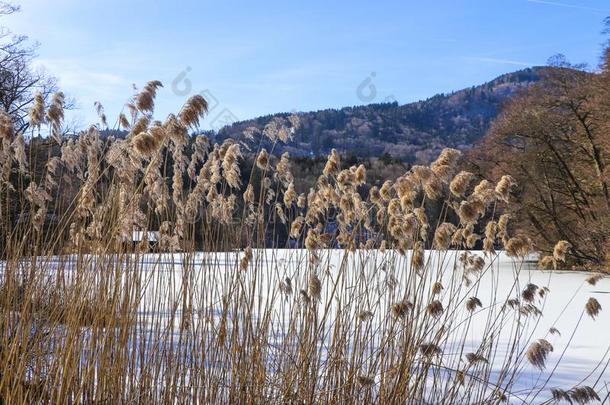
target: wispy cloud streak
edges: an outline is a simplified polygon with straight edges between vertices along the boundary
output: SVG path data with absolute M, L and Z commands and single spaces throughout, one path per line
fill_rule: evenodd
M 534 66 L 536 63 L 532 63 L 523 61 L 518 61 L 506 59 L 486 57 L 468 57 L 466 58 L 472 61 L 490 63 L 510 65 L 521 66 Z
M 600 12 L 604 12 L 605 13 L 610 12 L 610 8 L 606 9 L 602 9 L 598 8 L 579 5 L 562 3 L 558 2 L 543 0 L 526 0 L 527 2 L 547 5 L 561 7 L 562 7 L 585 10 Z

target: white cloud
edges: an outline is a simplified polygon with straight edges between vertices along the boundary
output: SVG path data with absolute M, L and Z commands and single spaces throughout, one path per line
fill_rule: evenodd
M 76 103 L 76 109 L 66 113 L 66 121 L 76 120 L 82 123 L 96 123 L 98 119 L 92 104 L 97 101 L 108 107 L 105 112 L 110 120 L 114 118 L 131 93 L 131 82 L 120 75 L 104 72 L 101 67 L 90 66 L 96 62 L 89 63 L 85 60 L 42 58 L 34 62 L 34 68 L 42 68 L 51 75 L 57 77 L 59 88 L 69 97 L 74 99 Z
M 124 87 L 129 85 L 128 81 L 119 75 L 98 71 L 79 61 L 67 59 L 39 59 L 34 62 L 35 67 L 42 67 L 50 73 L 59 79 L 61 87 L 72 88 L 77 88 L 81 91 L 87 92 L 91 91 L 96 92 Z

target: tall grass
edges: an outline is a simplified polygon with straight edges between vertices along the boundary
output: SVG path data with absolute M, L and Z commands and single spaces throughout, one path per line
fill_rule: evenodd
M 566 399 L 584 403 L 599 397 L 594 387 L 547 387 L 544 383 L 518 393 L 514 387 L 524 367 L 544 367 L 552 347 L 547 337 L 532 334 L 543 310 L 548 288 L 520 282 L 525 257 L 532 249 L 530 241 L 511 229 L 507 210 L 514 181 L 506 175 L 496 186 L 457 169 L 460 152 L 447 149 L 429 167 L 419 166 L 364 195 L 367 174 L 364 166 L 342 169 L 339 154 L 333 151 L 315 187 L 306 195 L 296 193 L 288 155 L 276 158 L 255 141 L 285 142 L 299 125 L 298 115 L 272 121 L 261 131 L 247 129 L 248 145 L 232 139 L 211 147 L 204 136 L 197 137 L 188 154 L 189 130 L 196 128 L 208 105 L 197 95 L 162 123 L 151 120 L 159 82 L 149 82 L 127 107 L 130 117 L 121 114 L 116 124 L 130 132 L 126 139 L 101 139 L 97 125 L 70 139 L 60 139 L 63 96 L 58 94 L 47 109 L 39 97 L 31 115 L 32 132 L 49 129 L 44 159 L 37 159 L 26 134 L 15 134 L 9 116 L 1 114 L 0 185 L 1 262 L 0 327 L 0 402 L 7 403 L 492 403 L 510 401 L 525 403 Z M 499 250 L 514 258 L 510 288 L 499 288 Z M 557 267 L 569 248 L 563 241 L 543 264 Z M 151 241 L 132 242 L 133 231 L 158 231 Z M 243 179 L 244 152 L 255 156 L 249 178 Z M 599 303 L 589 301 L 586 311 L 592 316 L 599 314 Z M 280 233 L 290 235 L 288 247 L 273 242 Z M 442 207 L 438 218 L 428 218 L 426 207 Z M 481 240 L 484 252 L 469 252 Z M 107 120 L 99 107 L 101 126 Z

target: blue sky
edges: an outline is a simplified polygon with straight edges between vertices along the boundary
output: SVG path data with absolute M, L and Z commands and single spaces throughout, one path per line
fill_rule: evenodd
M 132 84 L 141 85 L 152 79 L 161 80 L 166 87 L 158 95 L 157 118 L 178 110 L 188 95 L 204 92 L 213 108 L 204 126 L 215 127 L 227 121 L 282 111 L 304 111 L 393 100 L 404 103 L 482 83 L 504 73 L 543 63 L 552 55 L 563 52 L 571 62 L 584 62 L 596 68 L 604 38 L 601 34 L 604 18 L 610 15 L 610 2 L 606 0 L 553 0 L 323 1 L 145 1 L 21 0 L 22 12 L 0 21 L 15 33 L 27 35 L 40 43 L 38 63 L 59 78 L 62 89 L 77 100 L 79 108 L 70 114 L 84 125 L 96 120 L 92 102 L 101 101 L 111 122 L 132 93 Z

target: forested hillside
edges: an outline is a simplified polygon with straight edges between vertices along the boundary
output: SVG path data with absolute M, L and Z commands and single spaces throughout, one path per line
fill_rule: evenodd
M 503 104 L 520 89 L 539 80 L 546 67 L 535 67 L 503 75 L 487 83 L 447 94 L 439 94 L 426 100 L 403 105 L 396 103 L 374 104 L 336 109 L 329 109 L 299 114 L 300 124 L 291 141 L 284 145 L 276 145 L 275 152 L 281 153 L 287 151 L 293 156 L 326 155 L 335 147 L 341 154 L 368 157 L 388 155 L 395 159 L 410 163 L 427 163 L 437 156 L 443 147 L 452 147 L 465 150 L 485 134 Z M 271 115 L 240 122 L 221 129 L 217 135 L 219 141 L 228 138 L 243 138 L 243 132 L 254 127 L 261 131 L 272 119 L 288 119 L 289 113 Z

